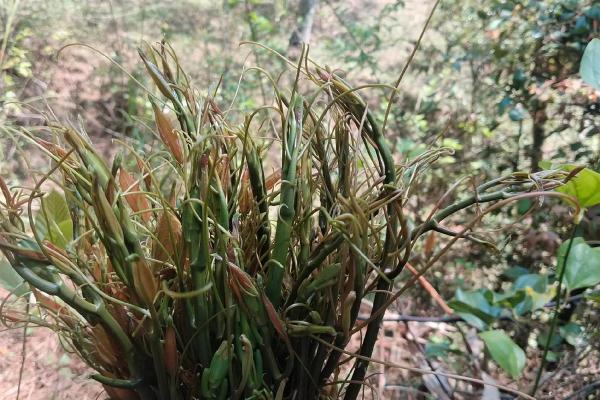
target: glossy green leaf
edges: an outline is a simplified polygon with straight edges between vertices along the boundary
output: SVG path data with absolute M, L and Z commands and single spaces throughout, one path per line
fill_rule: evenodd
M 484 342 L 491 356 L 498 365 L 514 379 L 519 377 L 525 365 L 525 352 L 502 330 L 490 330 L 492 331 L 481 332 L 479 335 Z
M 36 217 L 36 227 L 40 235 L 45 239 L 57 246 L 63 248 L 73 239 L 73 225 L 67 203 L 62 195 L 55 191 L 51 191 L 41 200 L 41 208 Z
M 556 189 L 559 192 L 571 195 L 577 198 L 581 206 L 585 208 L 600 204 L 600 174 L 588 168 L 585 168 L 578 172 L 576 176 L 572 178 L 566 183 Z M 577 167 L 573 165 L 566 165 L 561 168 L 569 172 Z
M 582 238 L 575 238 L 571 247 L 566 264 L 566 269 L 564 275 L 564 282 L 569 289 L 572 290 L 579 288 L 589 287 L 600 283 L 600 248 L 593 248 L 586 243 Z M 569 241 L 565 241 L 559 248 L 558 253 L 558 274 L 565 265 L 565 257 L 569 245 Z
M 597 90 L 600 90 L 600 39 L 594 38 L 586 47 L 580 65 L 580 74 L 582 79 Z
M 525 214 L 530 210 L 534 203 L 533 200 L 532 200 L 528 198 L 524 198 L 517 201 L 517 211 L 519 215 L 523 215 Z

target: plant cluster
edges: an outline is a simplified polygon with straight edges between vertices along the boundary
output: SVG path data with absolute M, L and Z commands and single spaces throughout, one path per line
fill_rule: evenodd
M 0 248 L 34 297 L 36 311 L 3 310 L 4 321 L 33 323 L 53 329 L 97 374 L 93 375 L 114 399 L 219 399 L 232 398 L 277 399 L 334 398 L 356 399 L 366 386 L 367 370 L 386 308 L 418 279 L 401 275 L 421 235 L 434 230 L 452 239 L 420 272 L 428 270 L 452 244 L 463 237 L 477 241 L 469 232 L 487 213 L 521 198 L 553 196 L 576 202 L 572 195 L 554 191 L 582 170 L 549 170 L 534 174 L 516 173 L 484 183 L 444 208 L 456 185 L 438 202 L 427 207 L 417 220 L 407 205 L 419 195 L 417 183 L 451 148 L 429 149 L 406 163 L 395 160 L 379 124 L 358 92 L 368 87 L 353 87 L 329 69 L 318 66 L 303 52 L 297 65 L 279 56 L 289 67 L 287 74 L 277 79 L 261 68 L 254 69 L 271 83 L 271 102 L 245 115 L 241 123 L 234 123 L 232 108 L 222 109 L 211 96 L 203 96 L 192 86 L 171 48 L 162 43 L 139 53 L 158 94 L 149 93 L 161 148 L 144 153 L 121 141 L 121 152 L 109 164 L 95 149 L 82 126 L 65 125 L 52 120 L 39 132 L 6 127 L 7 134 L 26 138 L 52 161 L 52 167 L 29 188 L 12 188 L 0 179 Z M 483 207 L 462 231 L 452 231 L 441 225 L 446 218 L 468 207 Z M 362 300 L 369 295 L 374 301 L 368 320 L 356 321 Z M 344 349 L 354 335 L 360 335 L 360 348 L 355 353 Z

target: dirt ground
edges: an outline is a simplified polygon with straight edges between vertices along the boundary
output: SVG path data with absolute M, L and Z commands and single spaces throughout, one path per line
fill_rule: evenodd
M 26 332 L 22 327 L 15 329 L 1 325 L 0 330 L 0 400 L 92 400 L 105 399 L 104 391 L 101 385 L 92 380 L 88 379 L 91 370 L 75 357 L 66 353 L 59 342 L 58 338 L 49 329 L 36 327 L 29 327 Z M 5 300 L 7 292 L 0 288 L 0 298 Z

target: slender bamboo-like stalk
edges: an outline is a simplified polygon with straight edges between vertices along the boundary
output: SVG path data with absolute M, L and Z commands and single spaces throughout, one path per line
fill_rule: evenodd
M 295 214 L 295 201 L 297 189 L 297 167 L 299 155 L 300 141 L 302 131 L 303 109 L 303 102 L 301 97 L 297 96 L 292 99 L 288 121 L 288 128 L 283 138 L 282 155 L 282 176 L 280 200 L 281 204 L 278 213 L 277 228 L 275 234 L 271 258 L 269 259 L 266 292 L 270 300 L 275 306 L 279 305 L 282 295 L 282 285 L 285 267 L 287 263 L 293 221 Z

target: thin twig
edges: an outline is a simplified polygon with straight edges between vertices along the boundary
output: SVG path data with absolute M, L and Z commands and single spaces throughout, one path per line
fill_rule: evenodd
M 421 322 L 426 323 L 430 322 L 439 323 L 447 323 L 466 322 L 462 317 L 456 315 L 442 316 L 426 316 L 404 315 L 400 315 L 396 317 L 383 317 L 383 322 Z M 600 294 L 600 290 L 597 290 L 572 296 L 565 300 L 565 304 L 573 304 L 578 302 L 587 296 L 595 294 Z M 556 306 L 556 301 L 546 303 L 543 307 L 546 308 L 551 308 Z M 368 315 L 362 314 L 364 315 L 359 315 L 357 319 L 362 321 L 370 319 Z M 498 319 L 504 321 L 515 321 L 512 317 L 504 316 Z

